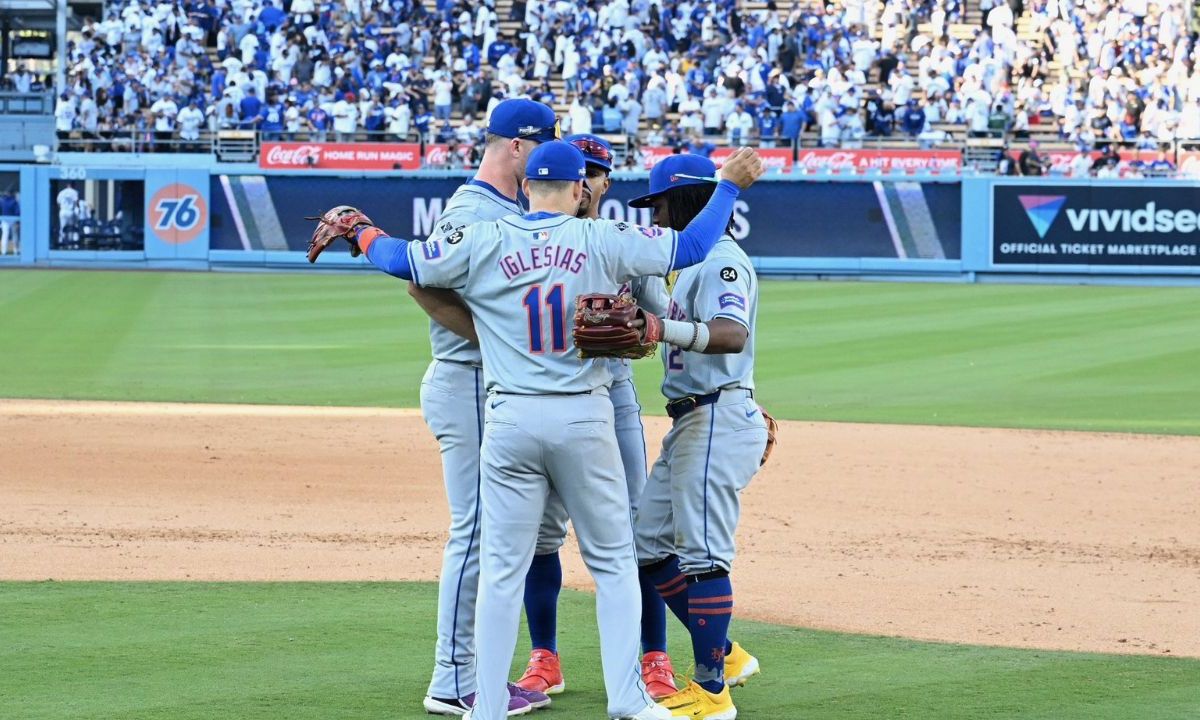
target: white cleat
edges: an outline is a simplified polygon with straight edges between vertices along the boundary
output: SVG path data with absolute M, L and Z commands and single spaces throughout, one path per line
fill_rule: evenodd
M 612 720 L 670 720 L 673 718 L 671 711 L 661 705 L 655 704 L 647 707 L 633 715 L 623 716 Z

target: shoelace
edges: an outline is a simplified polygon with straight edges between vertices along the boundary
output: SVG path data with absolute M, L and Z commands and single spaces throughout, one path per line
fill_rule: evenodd
M 548 671 L 552 670 L 553 655 L 545 655 L 535 658 L 531 658 L 525 672 L 526 674 L 543 671 Z
M 695 676 L 696 663 L 692 661 L 684 674 L 675 673 L 675 679 L 677 687 L 686 687 L 690 685 L 691 678 Z
M 676 693 L 670 697 L 675 701 L 683 701 L 677 703 L 674 707 L 682 707 L 689 704 L 693 704 L 700 701 L 696 691 L 698 686 L 692 684 L 679 676 L 675 677 L 685 680 Z
M 649 679 L 661 682 L 666 682 L 666 678 L 673 678 L 676 676 L 670 666 L 669 661 L 657 660 L 655 661 L 643 662 L 643 675 Z

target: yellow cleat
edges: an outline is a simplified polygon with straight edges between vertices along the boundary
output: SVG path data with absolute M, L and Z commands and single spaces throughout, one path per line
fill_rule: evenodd
M 749 678 L 761 672 L 758 659 L 743 649 L 737 642 L 733 642 L 731 651 L 726 655 L 724 663 L 724 675 L 727 686 L 743 686 Z
M 723 688 L 719 694 L 711 694 L 693 680 L 683 689 L 659 701 L 660 705 L 670 711 L 673 718 L 688 718 L 692 720 L 734 720 L 738 713 L 732 702 L 728 687 Z

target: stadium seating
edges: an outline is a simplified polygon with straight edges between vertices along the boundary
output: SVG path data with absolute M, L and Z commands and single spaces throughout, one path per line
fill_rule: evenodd
M 464 147 L 478 143 L 488 106 L 507 96 L 526 95 L 549 102 L 572 131 L 589 130 L 605 135 L 620 149 L 673 144 L 706 151 L 731 143 L 792 144 L 785 131 L 800 124 L 799 147 L 966 148 L 967 153 L 995 158 L 1006 142 L 1015 147 L 1036 139 L 1044 151 L 1075 151 L 1117 141 L 1149 152 L 1200 136 L 1200 79 L 1185 62 L 1193 49 L 1185 0 L 1077 0 L 1061 3 L 1054 0 L 842 0 L 825 4 L 787 0 L 576 0 L 470 3 L 465 0 L 285 0 L 237 0 L 220 11 L 204 0 L 174 7 L 140 0 L 109 0 L 102 23 L 89 22 L 73 37 L 56 115 L 61 144 L 74 149 L 132 150 L 211 149 L 214 138 L 254 130 L 266 139 L 379 140 L 456 140 Z M 798 112 L 781 117 L 790 100 Z M 298 78 L 312 78 L 310 92 Z

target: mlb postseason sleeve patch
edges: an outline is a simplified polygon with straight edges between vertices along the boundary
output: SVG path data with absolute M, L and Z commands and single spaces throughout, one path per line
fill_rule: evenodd
M 427 240 L 422 243 L 422 253 L 425 260 L 430 261 L 439 260 L 442 256 L 442 248 L 440 240 Z
M 734 307 L 744 311 L 746 310 L 746 302 L 744 296 L 736 293 L 728 292 L 720 295 L 718 298 L 719 307 L 723 309 L 725 308 Z

